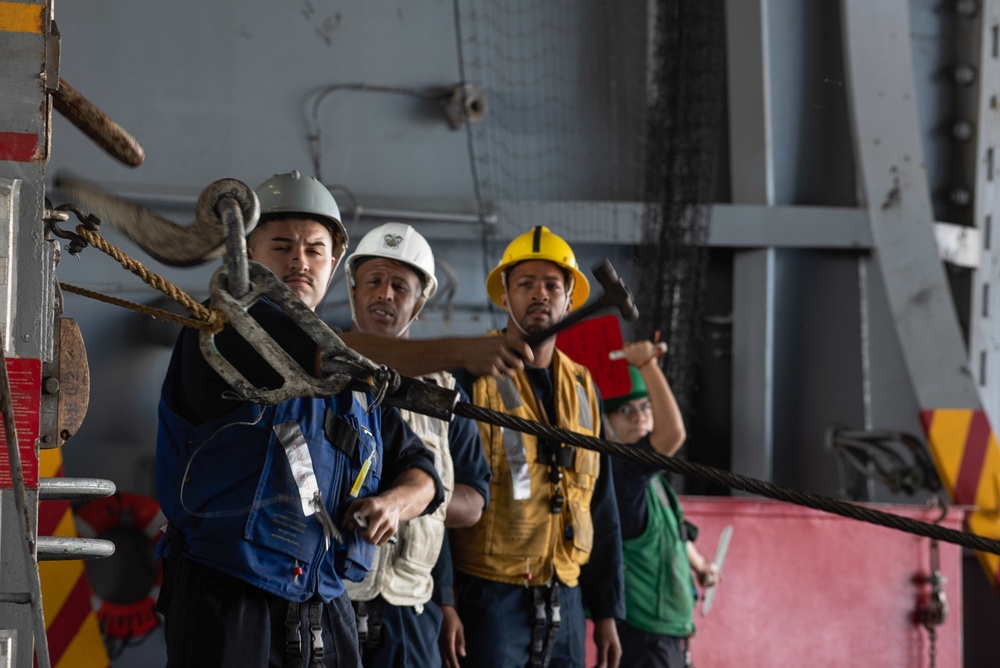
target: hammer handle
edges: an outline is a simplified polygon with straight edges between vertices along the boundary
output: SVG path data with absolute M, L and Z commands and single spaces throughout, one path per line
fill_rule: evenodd
M 525 337 L 525 341 L 529 346 L 533 347 L 539 344 L 563 330 L 609 306 L 598 300 L 590 303 L 573 312 L 560 321 L 545 329 Z

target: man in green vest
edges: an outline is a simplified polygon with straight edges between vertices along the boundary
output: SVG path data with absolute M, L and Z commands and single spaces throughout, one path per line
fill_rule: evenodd
M 664 477 L 646 465 L 619 458 L 613 470 L 622 531 L 626 595 L 626 619 L 618 624 L 623 653 L 620 667 L 682 668 L 689 665 L 688 640 L 694 631 L 693 612 L 696 599 L 692 571 L 702 586 L 710 586 L 718 577 L 718 568 L 702 556 L 693 545 L 692 526 L 685 521 L 676 494 Z M 609 438 L 668 456 L 674 455 L 683 443 L 686 435 L 681 415 L 671 390 L 657 362 L 660 355 L 652 342 L 642 341 L 624 346 L 631 382 L 631 391 L 625 395 L 604 400 L 605 423 Z

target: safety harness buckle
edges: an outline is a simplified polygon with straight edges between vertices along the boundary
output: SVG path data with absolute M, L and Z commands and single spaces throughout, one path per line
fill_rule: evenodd
M 312 600 L 309 605 L 309 626 L 311 634 L 311 665 L 322 665 L 322 661 L 325 655 L 325 648 L 322 635 L 321 617 L 322 615 L 322 602 L 318 600 Z
M 369 602 L 368 608 L 370 617 L 369 622 L 369 628 L 366 645 L 367 650 L 373 650 L 379 647 L 382 641 L 384 601 L 379 597 Z
M 367 601 L 353 601 L 356 615 L 359 647 L 363 658 L 363 664 L 369 665 L 372 654 L 381 644 L 382 638 L 383 613 L 384 601 L 381 597 Z
M 291 657 L 301 657 L 302 653 L 302 645 L 300 633 L 299 610 L 299 604 L 296 602 L 289 602 L 285 623 L 286 629 L 286 644 L 285 642 L 286 653 Z
M 552 580 L 549 584 L 533 588 L 533 599 L 535 614 L 532 632 L 530 664 L 531 668 L 547 668 L 550 662 L 552 650 L 558 630 L 561 624 L 561 617 L 558 591 L 559 583 Z M 546 623 L 550 621 L 547 635 L 545 631 Z M 551 613 L 551 617 L 547 616 L 546 606 Z

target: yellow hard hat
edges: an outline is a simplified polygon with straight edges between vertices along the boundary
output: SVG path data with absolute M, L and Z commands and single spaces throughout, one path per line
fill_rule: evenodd
M 568 271 L 573 276 L 573 286 L 570 294 L 573 298 L 573 311 L 585 303 L 589 295 L 589 283 L 585 275 L 580 271 L 573 251 L 567 242 L 544 226 L 536 226 L 531 230 L 515 238 L 507 247 L 500 262 L 489 274 L 486 281 L 487 292 L 494 304 L 501 306 L 501 297 L 504 293 L 503 274 L 519 262 L 538 260 L 551 262 Z

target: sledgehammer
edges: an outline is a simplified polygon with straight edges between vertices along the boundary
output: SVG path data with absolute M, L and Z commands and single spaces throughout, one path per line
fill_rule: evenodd
M 626 321 L 635 321 L 639 315 L 632 293 L 624 281 L 620 278 L 607 258 L 592 267 L 592 272 L 604 290 L 603 294 L 597 299 L 580 308 L 557 323 L 546 329 L 527 336 L 524 340 L 532 347 L 557 334 L 572 325 L 604 309 L 617 308 Z

